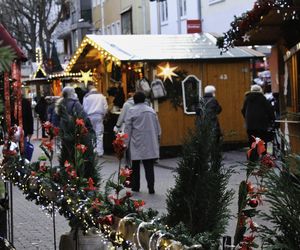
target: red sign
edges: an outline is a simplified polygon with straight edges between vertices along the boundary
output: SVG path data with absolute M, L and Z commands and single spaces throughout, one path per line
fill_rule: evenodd
M 188 34 L 193 33 L 201 33 L 202 31 L 201 21 L 198 19 L 194 19 L 196 20 L 187 20 L 187 32 Z

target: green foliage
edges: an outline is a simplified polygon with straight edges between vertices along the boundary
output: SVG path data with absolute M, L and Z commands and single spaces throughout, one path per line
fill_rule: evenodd
M 95 153 L 94 154 L 95 135 L 88 120 L 85 121 L 82 114 L 77 114 L 74 109 L 73 115 L 69 115 L 64 105 L 59 105 L 60 123 L 60 130 L 61 150 L 59 158 L 59 162 L 61 167 L 63 167 L 66 160 L 74 165 L 78 175 L 87 179 L 90 177 L 94 180 L 96 187 L 100 181 L 99 171 L 98 170 L 99 168 Z M 79 144 L 86 146 L 87 152 L 81 153 L 75 147 Z M 79 126 L 76 122 L 78 119 L 82 119 L 84 122 L 84 126 Z
M 173 227 L 169 228 L 168 232 L 172 235 L 173 235 L 176 240 L 181 242 L 183 245 L 191 247 L 191 246 L 195 246 L 202 247 L 199 249 L 210 250 L 218 249 L 218 244 L 212 234 L 208 232 L 200 233 L 193 236 L 186 226 L 181 222 L 180 223 L 176 225 Z
M 243 209 L 246 207 L 247 203 L 247 193 L 248 195 L 247 189 L 247 185 L 246 181 L 242 181 L 240 184 L 239 188 L 238 199 L 238 218 L 240 218 L 242 215 Z M 241 223 L 239 219 L 237 220 L 236 230 L 234 238 L 235 245 L 243 240 L 243 237 L 246 231 L 246 226 Z
M 168 79 L 167 78 L 164 82 L 164 84 L 167 94 L 168 95 L 164 98 L 159 99 L 160 103 L 162 101 L 169 100 L 171 100 L 170 101 L 175 109 L 176 109 L 183 106 L 182 87 L 182 81 L 186 78 L 187 74 L 187 72 L 185 71 L 177 71 L 175 73 L 179 76 L 175 77 L 172 77 L 172 82 Z
M 299 249 L 300 243 L 300 155 L 295 155 L 288 158 L 285 163 L 282 164 L 281 168 L 269 172 L 266 177 L 265 183 L 267 190 L 266 199 L 270 206 L 269 212 L 263 214 L 263 218 L 271 224 L 271 227 L 264 226 L 262 230 L 262 234 L 265 246 L 267 246 L 271 249 L 275 249 L 294 250 Z
M 9 70 L 10 66 L 12 62 L 15 57 L 15 53 L 14 52 L 11 48 L 12 47 L 6 46 L 1 46 L 2 42 L 1 40 L 0 43 L 0 72 L 6 71 Z
M 175 187 L 170 190 L 167 195 L 167 208 L 168 212 L 166 220 L 169 226 L 174 226 L 182 222 L 193 237 L 198 234 L 210 233 L 210 239 L 217 241 L 225 229 L 229 216 L 228 206 L 232 199 L 233 191 L 226 189 L 230 177 L 231 171 L 225 169 L 222 163 L 222 158 L 221 145 L 214 131 L 211 127 L 210 120 L 202 116 L 197 124 L 202 124 L 193 130 L 189 131 L 188 135 L 183 146 L 183 156 L 176 170 L 177 174 L 175 177 Z

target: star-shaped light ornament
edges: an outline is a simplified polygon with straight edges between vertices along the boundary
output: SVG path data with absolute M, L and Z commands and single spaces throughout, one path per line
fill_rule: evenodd
M 175 73 L 173 72 L 177 69 L 177 65 L 176 67 L 170 67 L 169 63 L 165 63 L 167 64 L 163 67 L 161 66 L 157 66 L 159 67 L 161 71 L 158 75 L 158 76 L 162 76 L 164 77 L 163 80 L 164 82 L 167 78 L 172 82 L 173 82 L 172 77 L 173 76 L 179 76 Z
M 249 43 L 250 39 L 250 36 L 248 34 L 244 34 L 246 35 L 242 36 L 243 40 L 243 42 L 247 42 L 248 41 Z
M 92 76 L 90 76 L 91 70 L 89 70 L 86 72 L 85 72 L 81 70 L 80 71 L 82 76 L 78 79 L 80 82 L 84 82 L 86 87 L 88 85 L 86 84 L 90 81 L 94 81 L 93 80 Z

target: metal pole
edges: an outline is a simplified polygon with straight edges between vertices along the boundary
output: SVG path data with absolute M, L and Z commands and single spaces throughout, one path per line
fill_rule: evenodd
M 177 22 L 178 32 L 176 33 L 181 34 L 181 16 L 180 7 L 182 8 L 184 7 L 180 5 L 183 3 L 178 2 L 182 0 L 177 0 Z
M 37 139 L 39 139 L 39 117 L 37 114 L 36 125 L 36 130 L 37 132 L 36 131 L 37 135 Z
M 161 34 L 161 23 L 160 8 L 160 4 L 159 0 L 157 0 L 157 34 Z
M 52 206 L 53 212 L 52 210 L 53 214 L 53 230 L 54 244 L 54 250 L 58 249 L 56 247 L 56 230 L 55 215 L 55 209 L 54 202 L 52 202 Z
M 12 189 L 13 187 L 11 181 L 9 184 L 9 190 L 10 196 L 9 194 L 10 206 L 10 241 L 13 245 L 14 243 L 14 237 L 13 233 L 14 235 L 13 228 L 13 189 Z

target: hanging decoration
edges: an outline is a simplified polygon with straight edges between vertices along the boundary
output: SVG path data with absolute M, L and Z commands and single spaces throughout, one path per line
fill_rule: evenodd
M 248 34 L 244 34 L 246 35 L 242 36 L 243 40 L 243 42 L 247 42 L 248 41 L 249 43 L 250 39 L 250 36 Z
M 5 119 L 7 128 L 10 128 L 11 126 L 11 108 L 10 97 L 9 74 L 8 72 L 4 72 L 4 94 L 5 112 Z
M 43 66 L 43 57 L 41 48 L 37 48 L 36 51 L 36 58 L 37 68 L 35 72 L 32 76 L 32 80 L 33 79 L 41 77 L 46 77 L 47 75 L 47 74 L 44 69 Z
M 172 77 L 172 76 L 176 77 L 178 76 L 174 71 L 179 67 L 175 66 L 177 67 L 170 67 L 169 63 L 165 63 L 167 64 L 163 67 L 161 66 L 157 66 L 159 67 L 161 71 L 158 75 L 159 76 L 163 76 L 163 80 L 164 82 L 167 78 L 168 79 L 172 82 L 173 82 Z
M 87 86 L 87 84 L 89 81 L 93 81 L 93 79 L 91 75 L 91 70 L 89 70 L 86 72 L 85 72 L 81 70 L 80 69 L 81 75 L 82 76 L 78 79 L 80 82 L 84 82 L 85 86 Z
M 12 73 L 12 77 L 15 82 L 13 86 L 14 90 L 15 97 L 16 97 L 14 105 L 15 105 L 15 117 L 18 121 L 18 126 L 23 129 L 23 125 L 22 108 L 22 100 L 21 85 L 22 87 L 21 78 L 21 71 L 20 64 L 15 61 L 15 62 L 12 63 L 12 69 L 11 67 Z M 20 138 L 20 150 L 23 154 L 24 148 L 24 137 L 23 133 L 21 133 Z

